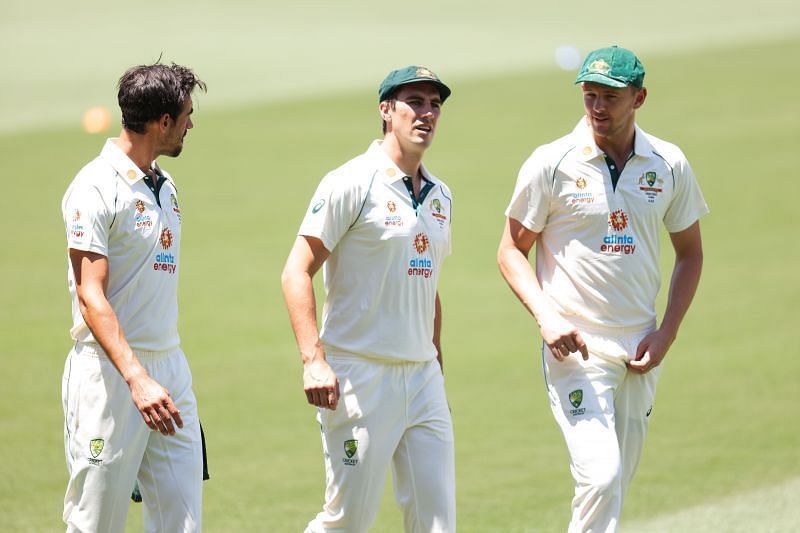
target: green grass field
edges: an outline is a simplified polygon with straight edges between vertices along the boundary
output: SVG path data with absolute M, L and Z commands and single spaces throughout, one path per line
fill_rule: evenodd
M 272 19 L 264 26 L 283 35 L 302 31 L 279 59 L 274 47 L 247 61 L 239 54 L 251 44 L 281 44 L 276 36 L 256 34 L 252 21 L 240 22 L 240 31 L 254 31 L 250 41 L 226 18 L 212 26 L 237 37 L 231 55 L 196 36 L 214 13 L 210 3 L 200 3 L 186 21 L 206 23 L 174 31 L 168 45 L 185 35 L 188 42 L 166 49 L 165 58 L 208 69 L 209 95 L 201 95 L 182 157 L 161 162 L 178 180 L 184 221 L 180 324 L 184 348 L 190 360 L 209 449 L 212 480 L 205 484 L 204 529 L 211 532 L 299 532 L 321 505 L 324 479 L 318 426 L 301 390 L 301 369 L 279 288 L 279 273 L 310 196 L 323 173 L 364 150 L 379 131 L 374 89 L 389 68 L 426 61 L 454 88 L 425 163 L 454 189 L 454 254 L 446 263 L 440 287 L 445 317 L 443 340 L 448 391 L 456 430 L 459 530 L 469 532 L 557 532 L 566 529 L 572 488 L 564 444 L 547 406 L 538 355 L 540 341 L 535 325 L 504 284 L 495 265 L 495 250 L 517 170 L 535 146 L 568 132 L 580 116 L 580 98 L 571 73 L 551 67 L 551 50 L 565 40 L 554 28 L 579 12 L 550 7 L 541 36 L 502 39 L 501 15 L 484 6 L 471 15 L 452 1 L 433 8 L 432 49 L 429 62 L 423 45 L 411 38 L 407 56 L 396 42 L 385 53 L 358 44 L 358 36 L 376 38 L 376 11 L 356 17 L 359 2 L 349 1 L 338 14 L 329 6 L 313 13 L 338 23 L 342 38 L 328 67 L 310 70 L 304 84 L 300 64 L 323 65 L 319 44 L 297 19 L 284 26 Z M 701 288 L 662 373 L 645 454 L 624 509 L 623 531 L 789 532 L 800 525 L 800 432 L 797 425 L 800 364 L 794 334 L 800 301 L 797 192 L 793 170 L 800 131 L 796 60 L 800 55 L 800 14 L 792 2 L 766 1 L 759 12 L 729 9 L 727 27 L 741 38 L 702 27 L 718 14 L 705 1 L 696 6 L 697 17 L 674 31 L 683 39 L 672 47 L 668 31 L 643 23 L 622 30 L 585 33 L 571 42 L 586 49 L 615 41 L 642 49 L 650 97 L 638 117 L 643 129 L 681 145 L 692 163 L 712 212 L 702 223 L 706 262 Z M 63 455 L 60 381 L 69 342 L 69 303 L 60 198 L 75 172 L 99 151 L 105 138 L 80 131 L 79 112 L 95 103 L 113 104 L 115 79 L 130 63 L 150 61 L 154 54 L 125 44 L 115 60 L 112 51 L 89 52 L 91 33 L 45 57 L 44 45 L 26 33 L 32 18 L 14 1 L 3 29 L 17 29 L 22 42 L 36 42 L 45 67 L 84 45 L 87 55 L 70 59 L 81 68 L 41 70 L 16 83 L 4 72 L 5 99 L 0 127 L 0 173 L 6 182 L 0 273 L 5 281 L 0 297 L 0 334 L 5 375 L 0 386 L 0 532 L 59 531 L 66 472 Z M 373 531 L 401 531 L 401 520 L 388 487 Z M 139 507 L 131 507 L 128 531 L 141 531 Z M 42 22 L 56 37 L 65 31 L 51 14 Z M 528 18 L 536 13 L 520 2 L 506 2 Z M 297 16 L 299 8 L 275 7 L 276 16 Z M 511 32 L 525 30 L 525 20 L 509 17 Z M 480 43 L 496 45 L 494 54 L 473 52 Z M 486 30 L 463 33 L 481 16 Z M 237 69 L 244 81 L 261 80 L 237 89 Z M 12 66 L 25 63 L 24 51 L 12 58 Z M 174 5 L 170 25 L 182 25 Z M 615 20 L 607 13 L 595 17 L 601 24 Z M 671 254 L 665 253 L 662 270 L 669 272 Z M 576 30 L 592 27 L 585 19 L 574 23 Z M 112 30 L 103 25 L 96 36 L 108 37 Z M 340 35 L 326 24 L 323 36 Z M 100 56 L 93 70 L 85 59 Z M 687 16 L 690 2 L 677 3 Z M 85 6 L 71 17 L 88 16 Z M 409 37 L 428 35 L 416 28 Z

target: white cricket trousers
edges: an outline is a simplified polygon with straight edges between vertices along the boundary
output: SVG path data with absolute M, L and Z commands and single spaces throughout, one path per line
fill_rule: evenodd
M 325 504 L 322 511 L 308 525 L 306 532 L 335 532 L 360 533 L 368 530 L 378 511 L 387 469 L 391 465 L 395 497 L 402 511 L 405 532 L 454 532 L 456 527 L 454 443 L 451 415 L 446 399 L 443 376 L 438 362 L 388 362 L 328 354 L 328 361 L 340 381 L 341 397 L 336 411 L 320 409 L 318 414 L 321 430 L 326 472 Z
M 579 329 L 589 351 L 589 359 L 585 362 L 579 354 L 572 354 L 564 361 L 557 361 L 545 344 L 543 348 L 543 361 L 551 409 L 565 439 L 570 457 L 570 466 L 575 485 L 569 533 L 603 533 L 616 531 L 626 490 L 639 463 L 655 394 L 660 366 L 643 375 L 628 371 L 624 361 L 635 358 L 637 345 L 653 327 L 642 330 L 628 330 L 621 328 L 599 332 Z
M 184 428 L 176 428 L 176 435 L 166 436 L 148 427 L 133 402 L 127 385 L 100 347 L 96 344 L 78 343 L 67 356 L 62 383 L 62 398 L 65 417 L 65 451 L 70 478 L 65 495 L 63 517 L 68 532 L 123 532 L 134 482 L 138 479 L 141 493 L 145 532 L 201 532 L 202 480 L 203 459 L 200 428 L 191 375 L 186 359 L 180 348 L 165 352 L 135 352 L 150 376 L 168 390 L 183 420 Z

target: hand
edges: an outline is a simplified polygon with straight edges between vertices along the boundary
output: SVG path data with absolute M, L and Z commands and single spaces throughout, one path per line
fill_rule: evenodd
M 129 385 L 133 401 L 148 426 L 153 430 L 157 430 L 166 435 L 175 435 L 175 424 L 182 429 L 183 423 L 179 411 L 174 404 L 168 391 L 146 374 L 130 381 Z
M 633 372 L 640 374 L 644 374 L 661 364 L 671 345 L 674 340 L 674 336 L 666 332 L 657 330 L 644 337 L 638 346 L 635 359 L 626 362 L 626 366 Z
M 304 365 L 303 375 L 304 389 L 309 404 L 319 407 L 335 410 L 337 407 L 340 395 L 339 380 L 325 359 L 313 359 Z
M 554 313 L 541 322 L 540 331 L 543 339 L 553 355 L 558 361 L 562 361 L 572 353 L 580 352 L 582 356 L 583 360 L 588 360 L 588 349 L 577 328 L 558 314 Z

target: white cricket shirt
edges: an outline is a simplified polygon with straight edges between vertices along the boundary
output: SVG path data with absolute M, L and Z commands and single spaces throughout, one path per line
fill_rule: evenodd
M 443 260 L 451 251 L 451 193 L 445 184 L 422 168 L 422 173 L 433 185 L 417 209 L 413 207 L 410 195 L 403 180 L 405 176 L 381 148 L 381 141 L 374 141 L 366 152 L 326 175 L 315 192 L 298 234 L 319 238 L 330 254 L 323 267 L 324 284 L 327 295 L 323 309 L 320 336 L 327 350 L 373 358 L 409 361 L 426 361 L 436 357 L 436 350 L 432 342 L 437 282 Z
M 125 333 L 125 337 L 133 350 L 164 351 L 179 346 L 177 295 L 181 225 L 181 215 L 177 199 L 177 192 L 171 177 L 153 164 L 165 178 L 159 192 L 158 199 L 144 181 L 145 174 L 109 138 L 98 157 L 86 165 L 76 176 L 63 197 L 62 208 L 69 248 L 97 253 L 107 257 L 109 267 L 107 297 Z M 71 337 L 79 342 L 96 342 L 83 319 L 78 304 L 73 270 L 68 258 L 68 281 L 72 302 L 73 327 Z
M 685 230 L 706 213 L 708 209 L 690 165 L 678 147 L 645 133 L 637 126 L 635 130 L 634 153 L 623 169 L 615 191 L 604 155 L 595 144 L 590 127 L 584 117 L 570 134 L 549 144 L 537 148 L 521 168 L 512 199 L 506 213 L 530 230 L 539 233 L 536 250 L 536 272 L 543 289 L 563 315 L 572 318 L 576 325 L 600 327 L 644 327 L 656 323 L 655 300 L 660 287 L 659 246 L 660 228 L 662 223 L 670 233 Z

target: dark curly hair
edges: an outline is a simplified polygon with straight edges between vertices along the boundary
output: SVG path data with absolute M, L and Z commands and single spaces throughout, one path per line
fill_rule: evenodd
M 206 92 L 206 84 L 196 76 L 191 69 L 175 64 L 167 65 L 157 62 L 151 65 L 141 65 L 129 68 L 118 81 L 118 101 L 122 116 L 122 126 L 136 133 L 144 133 L 146 124 L 153 120 L 157 120 L 166 113 L 175 119 L 180 113 L 184 102 L 197 87 Z

